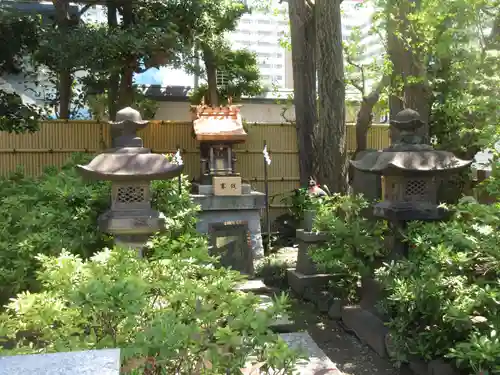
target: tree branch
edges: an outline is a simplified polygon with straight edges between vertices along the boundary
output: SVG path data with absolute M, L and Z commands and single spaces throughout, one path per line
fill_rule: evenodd
M 99 0 L 95 0 L 88 3 L 84 6 L 82 8 L 78 14 L 78 18 L 79 18 L 94 5 L 96 5 L 97 4 Z
M 354 63 L 350 57 L 346 52 L 345 54 L 346 58 L 346 62 L 361 71 L 361 86 L 357 84 L 355 84 L 353 80 L 349 80 L 351 81 L 351 85 L 353 86 L 360 91 L 362 96 L 364 97 L 366 88 L 365 86 L 366 84 L 364 67 L 361 65 Z

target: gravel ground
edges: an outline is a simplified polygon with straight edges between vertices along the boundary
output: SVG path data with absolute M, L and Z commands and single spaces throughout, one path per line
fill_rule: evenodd
M 397 369 L 388 361 L 381 358 L 367 346 L 363 344 L 354 336 L 346 332 L 334 321 L 323 315 L 319 315 L 314 305 L 306 302 L 296 300 L 292 300 L 292 305 L 290 317 L 296 322 L 299 331 L 307 331 L 319 346 L 325 353 L 338 367 L 342 371 L 344 375 L 366 375 L 370 374 L 379 375 L 410 375 L 413 373 L 407 369 Z
M 379 375 L 413 375 L 412 371 L 405 367 L 400 369 L 395 368 L 389 361 L 381 358 L 367 346 L 363 344 L 354 336 L 348 333 L 334 321 L 319 313 L 313 304 L 302 300 L 292 299 L 292 304 L 290 317 L 296 323 L 298 331 L 307 331 L 319 346 L 325 353 L 338 367 L 342 371 L 344 375 L 366 375 L 370 374 Z M 297 247 L 287 247 L 279 250 L 275 256 L 289 265 L 293 267 L 297 257 Z

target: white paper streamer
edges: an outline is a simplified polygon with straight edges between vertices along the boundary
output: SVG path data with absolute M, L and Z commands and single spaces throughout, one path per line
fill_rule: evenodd
M 174 161 L 179 165 L 183 165 L 183 161 L 180 153 L 180 150 L 177 150 L 176 154 L 174 156 Z
M 268 165 L 272 164 L 271 163 L 271 159 L 268 152 L 267 147 L 267 146 L 266 144 L 263 150 L 263 153 L 265 161 L 267 164 Z

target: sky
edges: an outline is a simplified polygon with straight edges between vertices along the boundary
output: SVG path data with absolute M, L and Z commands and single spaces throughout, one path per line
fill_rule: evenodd
M 158 68 L 149 68 L 146 72 L 139 74 L 135 74 L 134 79 L 135 83 L 141 85 L 159 85 L 164 87 L 167 86 L 194 86 L 194 79 L 193 75 L 188 74 L 181 70 L 163 67 Z

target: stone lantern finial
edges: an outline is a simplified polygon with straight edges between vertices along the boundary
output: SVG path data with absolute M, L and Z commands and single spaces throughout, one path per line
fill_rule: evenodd
M 141 138 L 136 135 L 137 131 L 145 128 L 150 122 L 142 119 L 140 112 L 130 107 L 126 107 L 117 112 L 115 121 L 110 121 L 110 122 L 114 136 L 112 141 L 113 147 L 143 147 L 143 142 Z
M 417 134 L 417 130 L 423 126 L 424 122 L 422 121 L 418 112 L 412 109 L 407 108 L 397 113 L 394 119 L 390 120 L 391 134 L 392 141 L 391 144 L 391 148 L 398 147 L 409 147 L 406 145 L 417 145 L 426 148 L 432 148 L 425 144 L 425 137 Z

